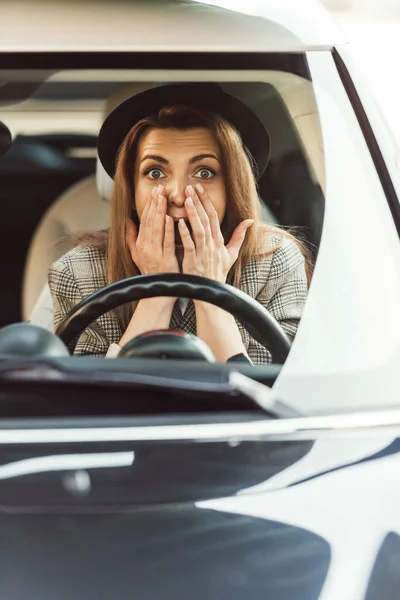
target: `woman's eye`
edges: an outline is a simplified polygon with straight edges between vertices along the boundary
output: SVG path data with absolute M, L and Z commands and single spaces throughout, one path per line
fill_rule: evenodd
M 214 172 L 210 169 L 205 168 L 201 168 L 196 174 L 200 179 L 209 179 L 213 177 L 214 176 Z
M 154 168 L 147 171 L 146 175 L 150 176 L 151 179 L 158 179 L 162 178 L 164 174 L 163 173 L 160 169 L 156 168 Z

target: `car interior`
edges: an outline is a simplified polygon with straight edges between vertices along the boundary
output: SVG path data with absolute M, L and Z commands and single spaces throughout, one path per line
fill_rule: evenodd
M 124 99 L 152 85 L 153 81 L 140 81 L 137 75 L 118 77 L 118 71 L 111 78 L 106 70 L 85 81 L 84 71 L 79 77 L 67 72 L 56 73 L 42 81 L 30 83 L 11 82 L 0 88 L 0 120 L 12 131 L 13 141 L 9 150 L 0 160 L 1 194 L 3 218 L 0 222 L 0 257 L 4 283 L 0 319 L 0 328 L 13 323 L 30 322 L 52 332 L 52 304 L 47 282 L 48 266 L 73 246 L 73 233 L 107 228 L 109 223 L 109 205 L 113 182 L 105 172 L 96 155 L 97 132 L 106 115 Z M 267 170 L 259 182 L 259 194 L 263 217 L 266 222 L 289 229 L 306 241 L 316 259 L 323 225 L 325 176 L 322 140 L 312 83 L 307 78 L 288 72 L 271 70 L 263 73 L 263 81 L 232 81 L 232 74 L 224 74 L 218 82 L 225 90 L 249 104 L 267 126 L 271 139 L 271 157 Z M 258 378 L 272 384 L 280 369 L 270 364 Z M 121 361 L 116 359 L 114 366 L 102 366 L 103 370 L 115 369 Z

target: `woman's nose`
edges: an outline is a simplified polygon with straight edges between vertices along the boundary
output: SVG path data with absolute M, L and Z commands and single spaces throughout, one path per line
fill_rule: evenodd
M 169 185 L 166 185 L 166 196 L 169 204 L 174 204 L 180 207 L 184 206 L 184 203 L 186 199 L 186 195 L 185 192 L 188 182 L 182 179 L 183 180 L 178 180 L 169 182 Z

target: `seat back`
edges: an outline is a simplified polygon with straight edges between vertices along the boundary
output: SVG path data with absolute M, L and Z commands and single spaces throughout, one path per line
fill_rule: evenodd
M 97 160 L 96 175 L 85 178 L 67 189 L 48 209 L 43 216 L 32 238 L 25 265 L 22 290 L 22 308 L 23 320 L 28 320 L 37 324 L 47 323 L 49 318 L 49 312 L 52 308 L 51 299 L 47 284 L 49 266 L 74 246 L 74 236 L 80 232 L 109 228 L 110 219 L 110 208 L 109 201 L 112 193 L 113 181 L 106 173 L 99 160 Z M 132 95 L 149 87 L 149 83 L 136 82 L 119 85 L 107 101 L 104 113 L 104 118 L 118 105 L 124 100 Z
M 46 211 L 34 235 L 28 254 L 25 269 L 23 284 L 23 320 L 29 320 L 32 311 L 47 281 L 49 265 L 55 261 L 74 245 L 72 235 L 84 230 L 108 228 L 109 222 L 109 203 L 101 198 L 97 190 L 96 177 L 90 176 L 71 187 Z

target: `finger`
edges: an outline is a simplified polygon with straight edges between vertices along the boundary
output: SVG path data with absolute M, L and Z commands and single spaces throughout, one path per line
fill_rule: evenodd
M 166 198 L 162 195 L 158 195 L 156 213 L 152 230 L 152 243 L 155 248 L 161 249 L 163 246 L 164 237 L 165 233 L 166 202 Z
M 246 233 L 249 228 L 255 221 L 251 219 L 247 219 L 239 224 L 235 229 L 226 247 L 233 260 L 237 259 L 240 249 L 244 241 Z
M 224 241 L 219 222 L 218 214 L 214 206 L 209 197 L 208 193 L 201 184 L 197 184 L 196 187 L 201 203 L 206 213 L 210 223 L 211 234 L 215 242 L 219 245 L 223 245 Z
M 157 189 L 155 185 L 152 190 L 144 209 L 140 219 L 140 225 L 138 233 L 138 242 L 143 243 L 145 239 L 146 227 L 146 223 L 152 203 Z
M 204 248 L 206 240 L 206 234 L 198 213 L 192 198 L 188 197 L 185 202 L 185 206 L 189 221 L 192 229 L 192 233 L 196 246 L 200 249 Z M 186 229 L 190 234 L 189 230 L 185 224 Z
M 195 244 L 191 236 L 188 228 L 184 220 L 185 219 L 179 219 L 179 229 L 186 258 L 187 257 L 191 257 L 194 259 L 196 248 Z
M 158 187 L 156 186 L 154 187 L 153 187 L 145 206 L 144 210 L 141 217 L 141 222 L 145 222 L 147 218 L 153 201 L 156 193 L 158 193 Z
M 171 256 L 175 254 L 175 233 L 174 220 L 169 216 L 165 214 L 165 224 L 164 247 L 164 256 Z
M 186 188 L 186 193 L 187 197 L 191 197 L 194 205 L 196 209 L 205 232 L 206 240 L 210 239 L 211 235 L 211 230 L 209 218 L 201 202 L 199 197 L 191 185 Z
M 204 249 L 207 242 L 210 238 L 210 233 L 209 222 L 208 225 L 208 230 L 206 230 L 200 218 L 200 216 L 195 205 L 192 197 L 188 196 L 185 202 L 185 206 L 188 217 L 192 230 L 192 236 L 198 249 Z
M 156 215 L 158 203 L 158 187 L 152 198 L 150 205 L 148 214 L 146 219 L 143 224 L 144 224 L 144 240 L 146 245 L 151 245 L 153 240 L 153 231 L 154 223 Z

